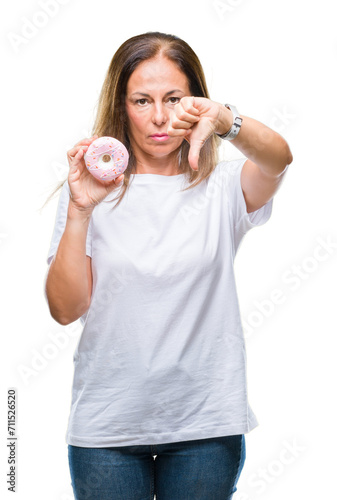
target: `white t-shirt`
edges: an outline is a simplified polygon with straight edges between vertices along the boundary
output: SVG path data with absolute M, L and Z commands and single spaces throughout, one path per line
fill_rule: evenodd
M 244 235 L 250 228 L 264 224 L 271 215 L 273 199 L 255 212 L 248 214 L 240 183 L 241 170 L 246 158 L 220 162 L 207 180 L 186 192 L 178 192 L 188 185 L 184 174 L 169 176 L 154 174 L 137 174 L 132 177 L 130 187 L 119 206 L 111 211 L 116 202 L 107 202 L 115 197 L 118 191 L 109 194 L 93 211 L 88 230 L 86 253 L 92 258 L 93 288 L 90 308 L 81 318 L 83 329 L 74 353 L 74 373 L 71 408 L 66 436 L 67 444 L 84 447 L 104 447 L 158 444 L 247 433 L 257 426 L 258 422 L 248 403 L 246 379 L 246 354 L 233 268 L 234 257 Z M 61 192 L 54 231 L 47 260 L 48 265 L 56 251 L 65 226 L 70 187 L 66 181 Z

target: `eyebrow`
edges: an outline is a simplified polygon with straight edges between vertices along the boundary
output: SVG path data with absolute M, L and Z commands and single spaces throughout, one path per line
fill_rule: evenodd
M 165 96 L 167 96 L 172 94 L 176 92 L 178 92 L 185 93 L 181 90 L 179 89 L 175 89 L 173 90 L 172 90 L 166 93 Z M 146 97 L 150 97 L 150 95 L 145 93 L 137 92 L 133 92 L 135 93 L 131 94 L 132 96 L 136 94 L 138 94 Z

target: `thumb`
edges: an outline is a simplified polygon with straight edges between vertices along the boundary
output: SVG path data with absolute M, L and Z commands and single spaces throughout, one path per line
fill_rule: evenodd
M 193 170 L 198 170 L 198 164 L 200 152 L 202 146 L 202 142 L 197 140 L 190 140 L 190 148 L 189 152 L 188 159 L 190 165 Z
M 120 187 L 122 184 L 124 180 L 124 176 L 122 173 L 122 175 L 113 179 L 109 180 L 103 180 L 103 182 L 101 182 L 109 193 L 113 191 L 116 187 Z
M 120 186 L 121 186 L 124 180 L 124 174 L 120 175 L 119 177 L 115 178 L 115 185 L 119 187 Z

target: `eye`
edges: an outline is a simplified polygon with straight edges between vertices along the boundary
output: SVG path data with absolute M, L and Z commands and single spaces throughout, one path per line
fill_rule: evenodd
M 139 103 L 141 102 L 139 101 L 147 101 L 147 99 L 143 98 L 141 99 L 139 99 L 134 102 Z
M 168 99 L 175 99 L 178 101 L 171 103 L 173 104 L 177 104 L 180 100 L 180 98 L 178 97 L 171 97 Z
M 149 99 L 143 98 L 136 100 L 136 104 L 138 104 L 142 107 L 144 107 L 144 104 L 149 101 L 147 100 Z M 180 100 L 182 98 L 178 97 L 169 97 L 169 100 L 177 100 L 174 102 L 171 101 L 172 104 L 177 104 Z

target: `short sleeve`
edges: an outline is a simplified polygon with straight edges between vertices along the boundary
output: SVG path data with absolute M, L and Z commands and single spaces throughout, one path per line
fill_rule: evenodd
M 48 266 L 51 263 L 52 259 L 56 252 L 65 228 L 67 217 L 68 207 L 69 203 L 70 193 L 68 181 L 66 181 L 62 186 L 57 209 L 54 228 L 49 249 L 47 258 L 47 262 Z M 88 228 L 86 244 L 86 254 L 91 257 L 91 234 L 92 218 L 90 221 Z
M 227 178 L 226 186 L 231 214 L 234 233 L 234 237 L 235 249 L 237 250 L 241 240 L 243 237 L 251 228 L 263 225 L 269 220 L 272 212 L 273 198 L 272 198 L 263 206 L 254 212 L 248 213 L 241 185 L 241 174 L 243 166 L 247 158 L 241 158 L 241 159 L 224 162 L 226 170 Z

